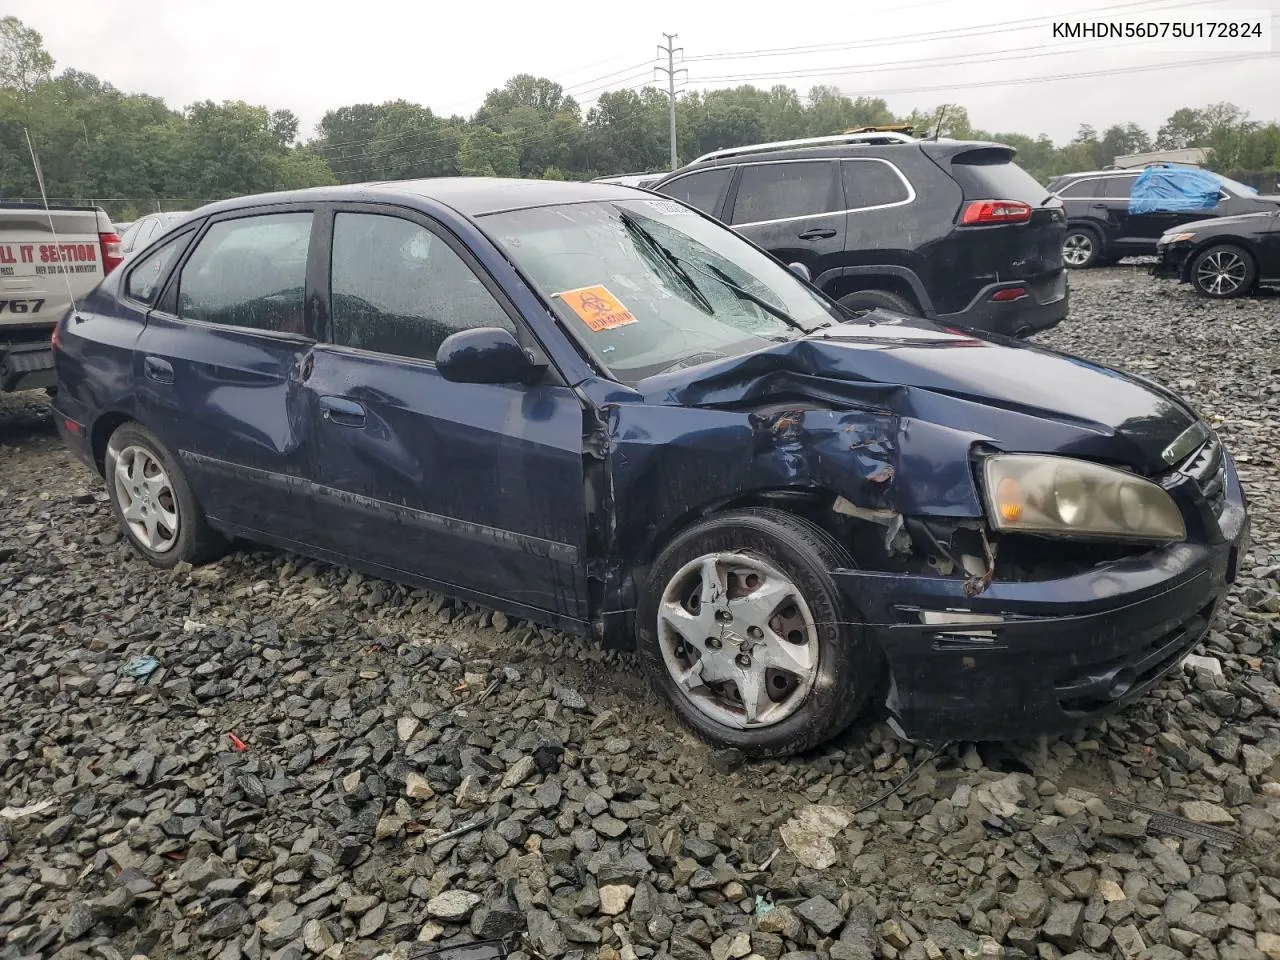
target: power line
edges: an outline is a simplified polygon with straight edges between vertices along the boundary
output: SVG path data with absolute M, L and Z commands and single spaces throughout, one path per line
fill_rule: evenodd
M 1171 3 L 1166 0 L 1133 0 L 1131 2 L 1073 11 L 1067 15 L 1042 16 L 1024 19 L 888 37 L 810 45 L 714 53 L 687 57 L 688 62 L 743 59 L 789 55 L 806 55 L 812 53 L 900 44 L 908 42 L 959 38 L 997 33 L 1019 32 L 1069 17 L 1074 18 L 1092 13 L 1109 13 L 1129 9 L 1156 9 L 1183 8 L 1220 3 L 1226 0 L 1175 0 Z
M 937 57 L 931 57 L 853 65 L 828 65 L 810 70 L 789 70 L 764 73 L 728 75 L 699 78 L 698 84 L 725 83 L 740 81 L 760 81 L 821 76 L 829 74 L 855 74 L 887 71 L 891 72 L 952 66 L 963 66 L 1060 56 L 1082 53 L 1096 53 L 1141 47 L 1142 40 L 1100 47 L 1076 46 L 1063 49 L 1059 43 L 1020 48 L 1023 52 L 997 55 L 984 51 Z
M 1232 63 L 1263 59 L 1280 59 L 1280 52 L 1260 52 L 1262 53 L 1231 55 L 1222 57 L 1168 62 L 1157 64 L 1046 76 L 972 82 L 967 84 L 952 82 L 945 84 L 868 92 L 856 94 L 848 91 L 840 91 L 843 96 L 850 97 L 882 96 L 956 89 L 967 89 L 1059 81 L 1125 74 L 1222 63 Z

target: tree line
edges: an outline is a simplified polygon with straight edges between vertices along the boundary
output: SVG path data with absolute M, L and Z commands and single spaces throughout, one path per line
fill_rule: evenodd
M 39 34 L 14 17 L 0 18 L 0 198 L 39 197 L 39 187 L 28 148 L 27 134 L 36 148 L 49 197 L 58 201 L 97 200 L 116 218 L 131 218 L 150 209 L 187 209 L 215 199 L 264 191 L 369 180 L 458 175 L 520 176 L 581 180 L 605 175 L 663 170 L 669 166 L 667 94 L 652 88 L 607 91 L 586 110 L 554 80 L 521 73 L 490 92 L 471 117 L 438 115 L 428 107 L 404 100 L 344 106 L 326 112 L 312 137 L 302 141 L 296 114 L 241 102 L 197 102 L 177 111 L 155 96 L 124 92 L 90 74 L 69 68 L 58 74 Z M 1210 151 L 1210 167 L 1221 172 L 1248 171 L 1271 174 L 1280 170 L 1280 122 L 1258 122 L 1230 102 L 1177 110 L 1153 134 L 1133 122 L 1098 130 L 1085 124 L 1069 143 L 1057 144 L 1047 136 L 975 128 L 961 104 L 921 108 L 896 116 L 881 97 L 848 97 L 834 87 L 816 85 L 805 94 L 781 84 L 768 89 L 746 86 L 688 93 L 677 101 L 677 138 L 681 163 L 719 147 L 837 133 L 859 126 L 909 123 L 918 131 L 956 138 L 995 140 L 1016 148 L 1018 163 L 1043 182 L 1056 174 L 1106 165 L 1119 155 L 1155 149 L 1202 147 Z

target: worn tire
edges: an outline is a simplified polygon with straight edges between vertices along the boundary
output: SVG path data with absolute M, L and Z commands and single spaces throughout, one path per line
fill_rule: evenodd
M 1257 267 L 1250 253 L 1242 247 L 1232 244 L 1216 244 L 1201 251 L 1193 258 L 1189 271 L 1190 282 L 1199 294 L 1214 299 L 1229 299 L 1249 293 L 1256 286 L 1257 276 Z M 1232 258 L 1240 265 L 1242 271 L 1238 285 L 1224 291 L 1216 292 L 1209 286 L 1201 276 L 1201 270 L 1213 257 Z
M 136 422 L 126 422 L 117 428 L 108 439 L 104 461 L 104 476 L 111 506 L 124 535 L 137 552 L 154 565 L 161 568 L 172 568 L 182 561 L 195 565 L 214 559 L 227 549 L 227 541 L 209 527 L 202 508 L 192 492 L 176 458 L 154 434 Z M 170 548 L 161 551 L 154 550 L 141 540 L 126 520 L 116 479 L 116 470 L 120 454 L 131 447 L 142 448 L 161 465 L 168 479 L 178 519 L 177 539 Z
M 1063 241 L 1064 252 L 1063 261 L 1068 269 L 1086 269 L 1101 265 L 1107 256 L 1101 235 L 1095 230 L 1086 226 L 1069 227 Z M 1068 260 L 1068 251 L 1074 248 L 1081 250 L 1086 258 L 1074 264 Z
M 876 309 L 881 309 L 911 317 L 921 317 L 921 311 L 903 296 L 884 290 L 873 289 L 856 291 L 839 299 L 838 304 L 855 313 L 867 312 Z
M 756 757 L 781 757 L 811 749 L 846 729 L 861 713 L 882 672 L 880 653 L 867 638 L 856 612 L 844 607 L 828 569 L 854 566 L 848 552 L 826 532 L 810 522 L 782 510 L 759 508 L 732 511 L 709 517 L 676 536 L 651 566 L 639 605 L 637 621 L 638 654 L 652 686 L 696 734 L 713 745 L 735 747 Z M 795 711 L 772 725 L 745 730 L 718 722 L 702 712 L 674 678 L 664 662 L 658 631 L 658 610 L 668 582 L 689 562 L 709 553 L 743 553 L 771 564 L 796 586 L 811 610 L 817 636 L 818 657 L 814 682 Z

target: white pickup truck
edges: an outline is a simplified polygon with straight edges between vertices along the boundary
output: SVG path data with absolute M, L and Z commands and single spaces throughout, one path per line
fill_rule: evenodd
M 0 392 L 52 387 L 55 382 L 50 339 L 56 321 L 73 305 L 90 292 L 121 260 L 120 239 L 105 211 L 91 206 L 54 206 L 46 210 L 42 204 L 0 201 Z

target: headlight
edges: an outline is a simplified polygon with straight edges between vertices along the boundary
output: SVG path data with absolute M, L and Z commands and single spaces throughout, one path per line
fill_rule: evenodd
M 1175 234 L 1166 234 L 1162 236 L 1158 242 L 1158 245 L 1167 245 L 1167 244 L 1193 240 L 1196 235 L 1194 232 L 1184 232 Z
M 1181 513 L 1171 497 L 1159 485 L 1117 469 L 1070 458 L 1035 455 L 992 455 L 984 461 L 986 494 L 992 525 L 1001 532 L 1028 532 L 1081 538 L 1100 537 L 1168 542 L 1185 540 L 1186 532 Z

